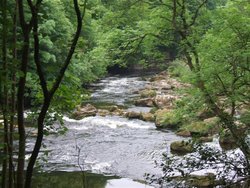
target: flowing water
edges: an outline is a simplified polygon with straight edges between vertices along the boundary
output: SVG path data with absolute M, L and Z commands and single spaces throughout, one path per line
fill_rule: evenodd
M 81 179 L 76 177 L 81 176 L 81 171 L 90 171 L 92 175 L 88 174 L 87 178 L 90 183 L 93 178 L 102 182 L 100 186 L 92 184 L 87 188 L 115 188 L 130 187 L 132 188 L 151 187 L 131 180 L 144 181 L 144 173 L 160 174 L 161 170 L 155 165 L 155 161 L 161 161 L 162 153 L 169 152 L 169 146 L 170 142 L 181 139 L 171 131 L 160 131 L 156 129 L 154 123 L 145 122 L 140 120 L 128 120 L 130 119 L 114 116 L 110 116 L 104 117 L 96 116 L 94 117 L 88 117 L 81 120 L 74 120 L 64 116 L 65 125 L 69 130 L 63 135 L 54 134 L 45 137 L 43 151 L 40 156 L 40 160 L 41 170 L 47 172 L 44 174 L 37 175 L 35 181 L 37 188 L 39 183 L 46 187 L 46 183 L 50 182 L 64 182 L 64 186 L 52 186 L 55 187 L 80 187 Z M 151 110 L 148 108 L 141 108 L 131 105 L 131 102 L 137 95 L 135 91 L 144 87 L 147 82 L 138 77 L 108 77 L 93 85 L 92 103 L 112 103 L 118 105 L 129 105 L 129 110 L 146 111 Z M 32 148 L 31 140 L 26 147 Z M 69 182 L 79 182 L 79 186 L 75 185 Z M 43 157 L 46 161 L 42 161 Z M 66 178 L 68 183 L 65 183 Z

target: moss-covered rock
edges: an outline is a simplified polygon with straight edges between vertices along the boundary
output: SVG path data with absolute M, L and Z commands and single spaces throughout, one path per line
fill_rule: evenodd
M 155 113 L 155 123 L 158 128 L 177 128 L 177 126 L 181 121 L 182 120 L 178 117 L 177 116 L 174 110 L 164 109 L 160 109 L 162 110 L 157 110 Z
M 212 173 L 207 173 L 209 174 L 201 175 L 192 175 L 188 176 L 187 180 L 187 184 L 191 186 L 189 187 L 193 187 L 208 188 L 213 187 L 217 184 L 216 180 L 216 176 Z
M 171 152 L 176 154 L 179 155 L 184 155 L 188 153 L 190 153 L 194 151 L 193 144 L 191 142 L 187 141 L 174 141 L 176 142 L 172 142 L 170 146 Z
M 156 91 L 151 89 L 146 89 L 139 92 L 141 98 L 146 98 L 155 97 L 156 95 Z
M 197 142 L 203 143 L 208 142 L 212 142 L 213 141 L 213 137 L 209 136 L 207 137 L 201 137 L 197 139 Z
M 214 115 L 210 110 L 206 109 L 201 109 L 203 110 L 198 111 L 196 114 L 197 117 L 201 120 L 207 119 L 213 117 Z
M 227 150 L 233 149 L 237 148 L 237 143 L 228 129 L 223 130 L 220 134 L 219 141 L 219 143 L 222 149 Z
M 155 116 L 151 113 L 141 113 L 141 115 L 140 119 L 144 121 L 150 122 L 154 122 L 155 120 Z
M 210 118 L 203 120 L 205 121 L 195 121 L 188 124 L 183 125 L 179 130 L 178 132 L 184 132 L 182 131 L 190 132 L 190 135 L 194 137 L 207 137 L 208 135 L 212 135 L 219 132 L 220 128 L 219 123 L 219 119 L 215 117 L 211 118 Z
M 141 113 L 140 112 L 130 111 L 126 113 L 126 117 L 130 119 L 140 119 L 141 117 Z
M 184 137 L 190 137 L 191 135 L 190 131 L 186 130 L 178 130 L 176 133 L 176 135 Z

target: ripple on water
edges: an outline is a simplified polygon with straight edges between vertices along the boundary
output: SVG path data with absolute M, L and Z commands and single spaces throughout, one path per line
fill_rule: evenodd
M 130 120 L 126 118 L 113 116 L 105 117 L 96 116 L 94 117 L 88 117 L 81 120 L 76 120 L 64 117 L 65 124 L 69 130 L 63 135 L 50 135 L 45 137 L 44 142 L 49 153 L 47 157 L 47 162 L 44 168 L 59 171 L 69 169 L 75 171 L 80 171 L 79 164 L 86 170 L 95 171 L 102 173 L 114 174 L 123 177 L 134 179 L 144 180 L 144 174 L 147 173 L 157 174 L 161 173 L 160 169 L 155 166 L 155 161 L 162 161 L 162 153 L 168 151 L 167 144 L 173 141 L 182 139 L 170 131 L 164 132 L 156 130 L 154 123 L 145 122 L 140 120 Z M 132 78 L 127 78 L 111 77 L 103 80 L 95 85 L 96 89 L 92 96 L 94 100 L 108 102 L 111 100 L 117 104 L 121 104 L 132 99 L 136 96 L 135 91 L 145 86 L 146 82 L 134 77 Z M 126 183 L 118 184 L 118 182 L 112 182 L 114 185 L 119 185 L 120 188 Z M 127 184 L 126 187 L 133 187 L 133 184 Z M 139 188 L 139 184 L 134 187 Z M 147 111 L 148 109 L 142 109 Z

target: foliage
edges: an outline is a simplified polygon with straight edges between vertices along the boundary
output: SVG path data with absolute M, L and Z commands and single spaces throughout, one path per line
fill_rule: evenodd
M 189 181 L 193 177 L 197 174 L 201 175 L 203 172 L 206 177 L 206 173 L 213 173 L 216 177 L 215 181 L 212 181 L 210 186 L 212 185 L 214 186 L 219 185 L 223 187 L 226 187 L 232 184 L 236 184 L 239 185 L 247 179 L 243 178 L 248 176 L 247 163 L 242 153 L 238 150 L 232 151 L 229 153 L 224 152 L 219 149 L 205 145 L 201 145 L 197 144 L 195 148 L 196 152 L 180 157 L 169 154 L 163 154 L 164 162 L 159 164 L 158 164 L 162 169 L 164 175 L 162 177 L 158 177 L 147 174 L 147 178 L 150 183 L 154 184 L 159 184 L 163 187 L 186 187 L 192 186 L 193 182 Z

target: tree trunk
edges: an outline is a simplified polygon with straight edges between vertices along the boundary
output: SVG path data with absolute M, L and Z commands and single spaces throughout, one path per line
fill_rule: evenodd
M 39 153 L 42 144 L 44 132 L 44 121 L 52 99 L 62 80 L 67 69 L 76 47 L 77 42 L 80 36 L 82 25 L 82 18 L 78 3 L 78 0 L 74 0 L 74 6 L 77 17 L 77 28 L 70 48 L 65 61 L 59 72 L 58 76 L 57 76 L 53 85 L 50 91 L 48 90 L 47 85 L 42 68 L 39 56 L 39 52 L 40 48 L 38 33 L 38 6 L 34 6 L 30 1 L 29 5 L 32 12 L 33 22 L 32 21 L 33 27 L 34 49 L 34 58 L 36 65 L 41 87 L 43 91 L 44 100 L 42 108 L 39 114 L 38 121 L 37 120 L 38 133 L 35 145 L 30 158 L 27 169 L 26 174 L 25 188 L 31 188 L 31 184 L 33 172 L 33 169 Z M 87 0 L 85 0 L 84 5 L 84 9 L 83 16 L 85 13 Z
M 7 80 L 8 82 L 7 63 L 7 2 L 8 1 L 4 0 L 2 2 L 2 14 L 3 18 L 2 31 L 2 52 L 3 72 L 3 94 L 2 99 L 3 99 L 2 103 L 2 107 L 4 123 L 4 142 L 3 155 L 2 174 L 2 186 L 3 188 L 7 187 L 7 183 L 8 161 L 8 131 L 8 105 L 8 85 Z
M 27 168 L 26 175 L 25 188 L 29 188 L 31 187 L 31 183 L 33 171 L 34 166 L 40 150 L 43 138 L 44 132 L 44 122 L 46 115 L 48 109 L 50 104 L 50 100 L 44 100 L 44 104 L 43 104 L 41 112 L 40 111 L 39 116 L 37 122 L 38 130 L 38 134 L 37 136 L 35 145 L 31 155 L 29 163 Z
M 14 116 L 16 112 L 16 74 L 14 69 L 11 74 L 12 85 L 11 90 L 11 112 L 10 119 L 9 138 L 9 188 L 13 188 L 14 187 L 15 179 L 14 175 L 15 169 L 13 161 L 13 141 L 14 123 Z M 13 23 L 13 43 L 12 56 L 13 60 L 12 63 L 15 63 L 17 58 L 17 51 L 16 47 L 17 39 L 17 1 L 16 1 L 14 10 Z
M 24 186 L 24 175 L 25 155 L 25 135 L 24 114 L 24 100 L 25 88 L 27 69 L 28 62 L 29 46 L 29 31 L 27 26 L 25 26 L 23 30 L 23 35 L 24 41 L 23 39 L 22 55 L 22 59 L 20 69 L 22 73 L 21 77 L 19 78 L 17 96 L 17 115 L 18 127 L 19 139 L 18 158 L 17 177 L 17 187 L 19 188 L 23 188 Z

